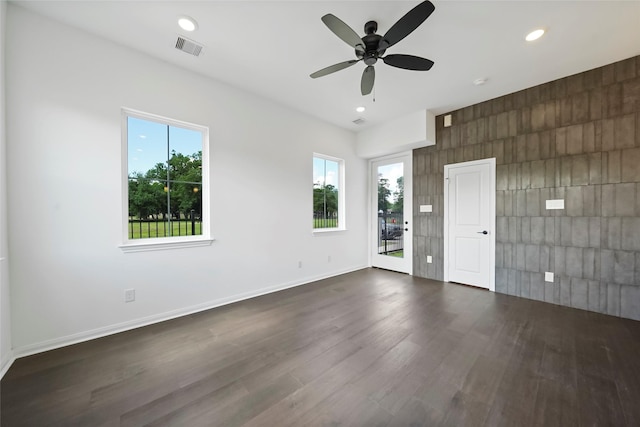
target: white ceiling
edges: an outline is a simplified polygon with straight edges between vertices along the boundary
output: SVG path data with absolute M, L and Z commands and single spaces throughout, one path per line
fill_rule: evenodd
M 375 102 L 372 96 L 363 97 L 360 93 L 360 78 L 365 65 L 360 63 L 339 72 L 314 80 L 308 74 L 327 66 L 354 58 L 353 50 L 331 32 L 320 20 L 324 14 L 333 13 L 362 35 L 365 22 L 376 19 L 381 35 L 419 1 L 163 1 L 55 1 L 20 1 L 13 3 L 185 68 L 268 98 L 350 130 L 356 130 L 422 110 L 439 114 L 640 54 L 640 1 L 433 1 L 436 10 L 419 28 L 387 52 L 423 56 L 436 62 L 428 72 L 400 70 L 379 62 L 376 66 Z M 174 48 L 178 33 L 206 45 L 202 55 L 196 58 Z M 199 30 L 187 34 L 177 26 L 177 17 L 187 15 L 197 19 Z M 523 36 L 536 27 L 545 27 L 548 33 L 537 42 L 526 43 Z M 486 85 L 474 87 L 473 80 L 486 77 Z M 358 126 L 351 122 L 361 115 L 367 124 Z M 362 105 L 368 109 L 362 114 L 356 113 L 355 108 Z

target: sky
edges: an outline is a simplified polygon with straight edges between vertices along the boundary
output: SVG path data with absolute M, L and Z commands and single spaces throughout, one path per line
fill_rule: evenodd
M 169 152 L 174 151 L 186 155 L 191 155 L 202 150 L 202 135 L 199 131 L 177 127 L 132 117 L 128 117 L 128 171 L 129 175 L 135 172 L 145 173 L 159 163 L 165 163 L 167 159 L 167 139 L 169 139 Z
M 403 176 L 403 163 L 396 163 L 378 167 L 378 176 L 382 175 L 382 177 L 388 179 L 389 184 L 389 188 L 391 192 L 391 201 L 395 200 L 393 195 L 397 190 L 397 179 Z
M 323 185 L 321 184 L 332 185 L 339 189 L 339 164 L 338 162 L 317 157 L 313 157 L 313 183 Z M 326 176 L 326 182 L 324 181 Z

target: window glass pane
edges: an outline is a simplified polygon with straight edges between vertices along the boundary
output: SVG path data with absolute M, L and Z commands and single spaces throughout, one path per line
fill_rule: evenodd
M 313 225 L 313 229 L 330 228 L 337 228 L 340 226 L 339 221 L 339 208 L 340 174 L 340 162 L 318 157 L 314 157 L 313 162 L 313 201 L 314 205 L 313 210 L 314 214 Z
M 200 131 L 173 126 L 157 122 L 128 117 L 127 123 L 129 215 L 128 239 L 202 235 L 202 152 L 203 136 Z
M 404 234 L 403 230 L 404 190 L 404 186 L 403 163 L 398 163 L 378 167 L 377 171 L 378 181 L 378 253 L 384 255 L 404 258 Z
M 167 148 L 168 144 L 167 125 L 140 119 L 132 117 L 128 117 L 128 175 L 131 176 L 140 173 L 144 175 L 148 171 L 153 168 L 159 163 L 165 164 L 167 157 Z
M 202 135 L 198 131 L 170 126 L 169 131 L 169 177 L 171 190 L 171 209 L 174 217 L 189 218 L 193 215 L 199 218 L 201 217 L 201 194 L 202 168 Z

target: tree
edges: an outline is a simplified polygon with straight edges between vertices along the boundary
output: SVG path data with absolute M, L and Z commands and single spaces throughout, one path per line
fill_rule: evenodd
M 313 209 L 315 213 L 328 217 L 338 212 L 338 189 L 334 186 L 330 184 L 322 185 L 318 184 L 314 184 L 314 188 L 313 192 L 314 196 L 314 207 Z
M 154 209 L 152 213 L 153 217 L 158 218 L 161 214 L 164 219 L 166 218 L 168 213 L 167 204 L 167 193 L 169 190 L 169 185 L 167 182 L 167 168 L 165 163 L 157 163 L 153 168 L 148 170 L 144 175 L 144 179 L 153 185 L 145 189 L 149 199 L 149 207 Z
M 155 216 L 162 210 L 162 205 L 163 185 L 157 181 L 146 177 L 140 173 L 136 173 L 133 177 L 129 177 L 129 181 L 128 185 L 129 191 L 129 215 L 137 217 L 141 219 L 147 218 L 152 215 Z M 164 204 L 166 207 L 166 199 Z
M 168 214 L 175 218 L 180 218 L 182 212 L 184 217 L 188 218 L 192 209 L 200 213 L 200 204 L 202 176 L 202 151 L 186 156 L 173 150 L 167 163 L 158 163 L 144 175 L 145 181 L 158 183 L 155 187 L 146 189 L 149 193 L 145 199 L 149 209 L 154 209 L 153 214 L 162 214 L 165 218 Z M 167 209 L 167 200 L 170 204 Z M 140 203 L 144 203 L 140 197 Z
M 169 170 L 172 187 L 172 213 L 179 217 L 181 211 L 188 218 L 191 210 L 200 211 L 200 185 L 202 178 L 202 153 L 200 152 L 187 156 L 173 151 L 169 163 Z
M 395 202 L 393 206 L 393 211 L 399 213 L 403 213 L 404 203 L 404 177 L 402 176 L 396 179 L 397 189 L 394 193 Z
M 389 182 L 387 178 L 382 178 L 384 177 L 379 173 L 378 180 L 378 211 L 382 211 L 384 214 L 390 210 L 391 206 L 390 198 L 391 194 L 391 190 L 389 188 Z

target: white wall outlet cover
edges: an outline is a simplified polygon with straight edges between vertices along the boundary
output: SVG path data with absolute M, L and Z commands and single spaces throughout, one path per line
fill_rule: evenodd
M 428 212 L 432 212 L 432 205 L 420 205 L 420 211 L 421 213 Z
M 547 210 L 558 209 L 564 209 L 564 199 L 556 199 L 554 200 L 546 200 L 546 208 Z
M 554 282 L 554 273 L 552 272 L 545 272 L 545 275 L 544 280 L 547 282 Z
M 452 124 L 452 115 L 450 114 L 444 116 L 444 121 L 443 126 L 446 127 L 450 127 Z
M 427 263 L 432 263 L 432 256 L 427 256 Z

